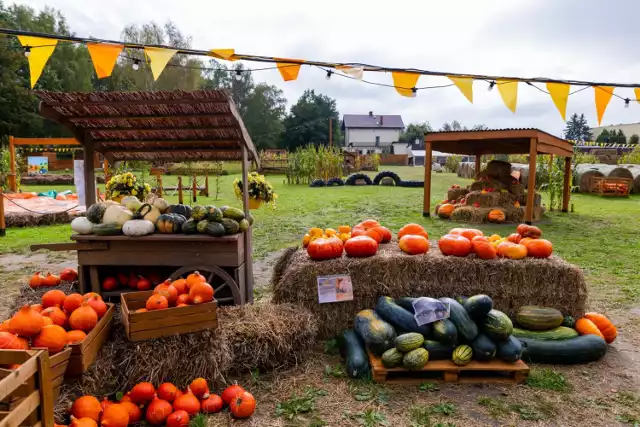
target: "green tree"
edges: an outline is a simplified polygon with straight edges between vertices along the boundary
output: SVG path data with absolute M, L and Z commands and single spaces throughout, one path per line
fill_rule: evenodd
M 285 118 L 284 123 L 285 130 L 282 137 L 282 145 L 290 150 L 295 150 L 295 148 L 309 144 L 320 145 L 327 145 L 329 141 L 329 118 L 332 118 L 333 126 L 333 143 L 337 145 L 340 144 L 341 138 L 340 126 L 338 125 L 339 115 L 336 105 L 336 101 L 330 97 L 320 94 L 316 94 L 314 90 L 306 90 L 295 104 L 291 108 L 289 115 Z
M 632 134 L 629 139 L 628 142 L 630 144 L 637 144 L 640 142 L 640 138 L 638 134 Z
M 606 143 L 611 142 L 611 133 L 606 129 L 604 129 L 598 136 L 596 139 L 596 142 L 604 142 Z
M 593 141 L 593 135 L 583 112 L 579 117 L 577 113 L 574 113 L 567 122 L 565 130 L 564 129 L 565 138 L 569 140 L 584 142 L 585 141 Z
M 448 132 L 453 131 L 467 131 L 470 129 L 466 126 L 463 126 L 458 120 L 454 120 L 450 123 L 445 122 L 441 128 L 440 131 Z M 480 124 L 472 126 L 471 130 L 488 130 L 487 126 L 483 124 Z
M 621 129 L 618 129 L 616 133 L 616 131 L 612 131 L 612 138 L 611 142 L 619 144 L 625 144 L 627 143 L 627 139 L 624 133 Z
M 413 123 L 409 124 L 401 134 L 398 142 L 408 143 L 412 143 L 417 140 L 415 139 L 424 140 L 424 135 L 427 133 L 433 132 L 433 130 L 429 123 L 425 121 L 426 122 L 420 123 Z

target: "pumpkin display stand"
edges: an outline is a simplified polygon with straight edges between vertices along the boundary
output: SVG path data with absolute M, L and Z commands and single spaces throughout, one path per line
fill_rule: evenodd
M 387 244 L 381 244 L 377 253 L 373 256 L 365 258 L 352 258 L 345 255 L 339 258 L 325 261 L 312 261 L 304 250 L 292 247 L 284 253 L 275 267 L 271 285 L 274 293 L 273 301 L 277 303 L 291 303 L 307 309 L 317 317 L 319 326 L 319 339 L 330 339 L 353 325 L 353 318 L 361 310 L 373 307 L 381 295 L 394 298 L 428 296 L 436 297 L 486 294 L 492 297 L 495 308 L 511 316 L 523 305 L 537 305 L 556 308 L 566 315 L 583 316 L 587 295 L 587 289 L 582 270 L 554 255 L 546 259 L 529 258 L 518 260 L 499 258 L 491 260 L 482 260 L 473 255 L 464 258 L 442 255 L 436 242 L 432 241 L 429 251 L 423 255 L 407 255 L 398 248 L 398 242 L 394 240 Z M 349 275 L 353 286 L 353 300 L 332 303 L 318 304 L 317 276 Z
M 528 198 L 528 194 L 523 185 L 515 178 L 510 175 L 511 163 L 495 160 L 488 163 L 487 167 L 476 176 L 477 180 L 464 189 L 454 185 L 447 191 L 447 199 L 441 204 L 435 205 L 434 214 L 441 218 L 463 223 L 519 223 L 524 220 Z M 540 220 L 544 212 L 541 202 L 540 194 L 534 193 L 533 221 Z

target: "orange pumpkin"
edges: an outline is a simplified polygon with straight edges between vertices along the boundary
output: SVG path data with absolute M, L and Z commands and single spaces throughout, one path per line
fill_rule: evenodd
M 25 350 L 29 349 L 29 344 L 27 340 L 16 335 L 10 332 L 1 331 L 0 334 L 0 349 L 11 350 Z
M 450 218 L 451 215 L 455 209 L 455 206 L 452 204 L 446 203 L 441 205 L 440 205 L 437 211 L 437 215 L 442 219 L 446 219 Z
M 374 239 L 368 236 L 364 235 L 353 237 L 345 242 L 344 247 L 345 251 L 349 257 L 367 257 L 375 255 L 377 251 L 378 247 L 378 242 Z
M 425 230 L 423 226 L 415 223 L 407 224 L 400 229 L 398 233 L 398 239 L 400 239 L 406 235 L 419 235 L 424 237 L 428 239 L 428 234 Z
M 404 252 L 411 255 L 422 254 L 426 253 L 429 249 L 429 242 L 424 236 L 418 235 L 406 235 L 399 239 L 399 248 Z
M 87 336 L 85 332 L 80 330 L 72 330 L 67 332 L 67 340 L 68 344 L 76 344 L 82 342 Z
M 153 294 L 147 299 L 146 304 L 146 309 L 150 311 L 155 310 L 164 309 L 168 309 L 169 305 L 167 298 L 162 295 L 157 294 Z
M 72 282 L 78 279 L 78 273 L 75 269 L 71 268 L 65 268 L 60 274 L 60 279 L 61 281 Z
M 377 228 L 378 232 L 382 232 L 382 239 L 381 243 L 386 243 L 390 242 L 392 238 L 392 234 L 391 230 L 386 227 L 381 226 Z
M 170 403 L 155 396 L 147 408 L 145 418 L 148 423 L 152 425 L 159 425 L 164 424 L 169 416 L 173 411 L 172 405 Z
M 540 258 L 546 258 L 550 257 L 553 251 L 552 243 L 545 239 L 531 239 L 526 241 L 524 245 L 527 249 L 529 257 Z
M 139 406 L 128 400 L 123 401 L 125 397 L 118 403 L 121 405 L 128 411 L 129 417 L 129 424 L 133 424 L 141 421 L 142 415 L 141 411 Z
M 54 324 L 53 320 L 49 317 L 43 316 L 44 326 L 52 325 Z
M 347 225 L 340 225 L 338 228 L 338 232 L 342 234 L 342 233 L 347 234 L 347 233 L 351 233 L 351 227 Z
M 130 394 L 131 401 L 137 404 L 145 404 L 151 401 L 156 393 L 154 386 L 148 382 L 140 382 L 131 389 Z
M 37 272 L 30 278 L 29 285 L 32 289 L 40 288 L 38 287 L 42 286 L 43 277 L 42 277 L 40 272 Z
M 10 320 L 4 320 L 0 325 L 0 331 L 3 332 L 9 332 L 11 331 L 10 324 Z
M 470 240 L 477 236 L 484 236 L 483 232 L 477 229 L 465 228 L 455 228 L 451 230 L 450 229 L 449 234 L 456 234 L 465 237 Z
M 244 419 L 250 417 L 254 413 L 256 405 L 255 399 L 251 393 L 244 391 L 235 396 L 230 403 L 230 411 L 232 415 L 236 418 Z
M 198 414 L 200 411 L 200 402 L 190 389 L 187 389 L 187 392 L 175 398 L 173 405 L 173 410 L 183 410 L 187 412 L 191 416 Z
M 206 380 L 203 378 L 197 378 L 190 383 L 189 387 L 193 394 L 199 399 L 203 399 L 208 397 L 209 393 L 209 387 Z
M 46 276 L 42 279 L 42 286 L 49 287 L 58 286 L 61 282 L 60 277 L 49 272 L 48 272 Z
M 189 425 L 190 419 L 189 415 L 186 411 L 182 410 L 177 410 L 169 415 L 166 421 L 166 427 L 188 427 Z
M 533 239 L 537 239 L 541 237 L 542 233 L 542 231 L 537 227 L 530 225 L 524 224 L 520 224 L 517 228 L 517 233 L 521 235 L 523 237 L 528 237 Z
M 229 405 L 234 397 L 239 393 L 245 391 L 244 388 L 236 384 L 235 384 L 225 388 L 222 393 L 221 397 L 223 401 L 226 405 Z
M 106 313 L 108 309 L 108 307 L 104 301 L 99 297 L 95 296 L 92 297 L 86 300 L 90 307 L 95 311 L 98 316 L 99 319 L 103 317 Z
M 178 292 L 179 295 L 186 294 L 187 294 L 189 289 L 188 289 L 186 280 L 181 278 L 176 280 L 171 283 Z
M 170 282 L 165 282 L 155 287 L 154 292 L 155 293 L 162 295 L 166 297 L 168 301 L 170 306 L 176 305 L 178 297 L 178 291 Z
M 102 414 L 100 423 L 101 427 L 127 427 L 129 423 L 129 412 L 126 406 L 119 404 L 115 403 L 107 406 L 104 410 Z
M 97 427 L 97 422 L 94 420 L 90 418 L 86 417 L 82 418 L 78 418 L 72 417 L 70 427 Z
M 65 312 L 55 305 L 54 307 L 50 307 L 43 310 L 42 315 L 43 317 L 50 318 L 54 324 L 60 326 L 64 328 L 67 327 L 68 317 Z
M 61 326 L 55 325 L 49 325 L 44 327 L 39 334 L 33 337 L 32 342 L 32 347 L 43 348 L 47 348 L 50 353 L 53 354 L 60 352 L 68 344 L 67 332 Z
M 42 304 L 32 304 L 31 307 L 32 309 L 41 314 L 42 314 L 43 309 Z
M 597 335 L 604 339 L 606 339 L 602 333 L 593 321 L 589 319 L 585 318 L 581 318 L 576 321 L 575 325 L 575 329 L 577 330 L 580 335 L 585 335 L 590 334 Z
M 497 251 L 499 256 L 507 258 L 516 260 L 525 258 L 527 255 L 527 248 L 523 245 L 510 242 L 504 242 L 497 246 Z
M 499 223 L 504 222 L 506 219 L 506 215 L 504 211 L 497 209 L 493 209 L 495 210 L 491 210 L 488 214 L 487 217 L 490 222 L 494 222 Z
M 438 243 L 439 248 L 443 255 L 449 256 L 453 256 L 464 257 L 468 256 L 472 248 L 471 241 L 465 237 L 460 235 L 452 234 L 447 234 L 442 236 Z
M 46 309 L 46 308 L 51 307 L 62 307 L 66 298 L 66 296 L 64 292 L 60 290 L 52 290 L 45 293 L 42 297 L 42 307 Z
M 374 239 L 377 243 L 381 243 L 383 236 L 383 232 L 379 227 L 369 228 L 367 229 L 356 226 L 352 233 L 352 237 L 366 236 Z
M 103 299 L 102 298 L 99 293 L 93 292 L 88 292 L 83 295 L 83 299 L 86 300 L 93 297 L 98 297 L 99 299 Z
M 67 295 L 64 301 L 63 306 L 64 311 L 68 314 L 71 314 L 75 309 L 79 308 L 82 303 L 84 299 L 82 295 L 78 293 L 73 293 L 68 295 Z
M 312 240 L 307 248 L 307 252 L 310 258 L 314 260 L 324 260 L 337 258 L 343 255 L 344 246 L 341 240 L 336 237 L 332 237 L 330 238 L 319 238 Z
M 11 332 L 23 337 L 30 337 L 39 333 L 44 326 L 44 322 L 41 315 L 34 310 L 28 305 L 24 305 L 12 318 L 10 324 Z
M 102 409 L 101 405 L 97 398 L 93 396 L 85 395 L 87 396 L 82 396 L 75 400 L 71 408 L 71 415 L 77 419 L 88 418 L 97 422 L 99 419 Z
M 135 309 L 135 313 L 141 313 L 149 311 L 145 308 L 141 308 L 136 310 Z
M 91 331 L 96 325 L 98 321 L 98 316 L 95 310 L 91 307 L 87 301 L 84 301 L 80 307 L 73 311 L 69 317 L 69 324 L 70 328 L 77 330 L 81 330 L 85 332 Z
M 181 304 L 189 305 L 189 295 L 187 294 L 180 294 L 177 299 L 176 302 L 176 306 L 178 306 Z
M 189 301 L 194 304 L 199 304 L 213 301 L 214 293 L 213 287 L 209 284 L 205 282 L 200 282 L 195 284 L 190 288 L 189 295 Z
M 206 414 L 217 413 L 221 411 L 223 407 L 223 402 L 220 396 L 216 394 L 212 394 L 206 399 L 201 401 L 201 411 Z
M 381 225 L 378 221 L 371 219 L 366 219 L 358 224 L 355 228 L 359 226 L 363 227 L 364 228 L 372 228 L 381 226 Z
M 516 233 L 511 233 L 507 238 L 508 241 L 514 243 L 520 243 L 522 239 L 522 237 L 520 234 Z
M 602 334 L 606 342 L 610 343 L 614 342 L 617 336 L 617 329 L 613 323 L 605 316 L 601 314 L 593 312 L 590 312 L 585 314 L 584 318 L 588 319 L 595 324 Z
M 186 283 L 188 288 L 189 288 L 195 284 L 201 282 L 206 282 L 206 278 L 197 271 L 195 271 L 187 276 Z
M 160 384 L 157 390 L 157 394 L 159 398 L 165 400 L 172 403 L 175 398 L 178 391 L 177 387 L 174 384 L 167 382 Z
M 493 259 L 497 257 L 497 251 L 496 247 L 491 243 L 487 237 L 483 236 L 477 236 L 472 239 L 472 249 L 479 259 Z

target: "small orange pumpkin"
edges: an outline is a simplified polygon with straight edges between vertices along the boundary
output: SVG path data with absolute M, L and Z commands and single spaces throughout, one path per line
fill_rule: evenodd
M 399 248 L 404 252 L 411 255 L 422 254 L 426 253 L 429 249 L 429 241 L 424 237 L 420 235 L 406 235 L 399 239 Z
M 37 272 L 30 278 L 29 285 L 33 290 L 42 286 L 43 277 L 42 277 L 40 272 Z
M 238 394 L 245 391 L 244 388 L 237 384 L 235 384 L 225 388 L 222 393 L 221 397 L 223 401 L 226 405 L 229 405 L 234 397 Z
M 124 396 L 119 403 L 121 405 L 128 411 L 129 417 L 129 424 L 133 424 L 141 421 L 142 413 L 140 407 L 134 403 L 129 400 L 124 400 Z
M 57 306 L 53 306 L 55 307 L 50 307 L 43 310 L 42 316 L 46 318 L 50 318 L 54 324 L 60 326 L 64 328 L 67 326 L 68 318 L 67 314 Z
M 66 296 L 64 292 L 60 290 L 52 290 L 45 293 L 42 297 L 42 307 L 46 309 L 50 307 L 62 307 L 66 298 Z
M 97 297 L 101 299 L 103 298 L 98 293 L 94 292 L 88 292 L 83 295 L 83 298 L 86 300 L 93 297 Z
M 516 260 L 525 258 L 527 255 L 527 248 L 523 245 L 510 242 L 504 242 L 497 246 L 497 251 L 499 256 L 507 258 Z
M 201 411 L 206 414 L 218 413 L 222 410 L 223 406 L 223 402 L 220 396 L 216 394 L 212 394 L 206 399 L 201 401 Z
M 200 411 L 200 402 L 190 389 L 188 387 L 187 392 L 178 397 L 176 397 L 173 403 L 173 410 L 183 410 L 187 412 L 191 416 L 198 414 Z
M 206 278 L 197 271 L 195 271 L 187 276 L 186 282 L 187 286 L 189 289 L 195 284 L 201 282 L 206 282 Z
M 61 282 L 60 277 L 49 272 L 48 272 L 46 276 L 42 279 L 42 286 L 49 287 L 58 286 Z
M 32 309 L 41 314 L 42 314 L 43 309 L 42 304 L 32 304 L 31 307 Z
M 0 325 L 0 332 L 9 332 L 11 331 L 10 324 L 10 319 L 3 321 Z
M 87 336 L 85 332 L 80 330 L 72 330 L 67 332 L 67 340 L 68 344 L 76 344 L 82 342 Z
M 61 326 L 55 325 L 49 325 L 42 328 L 41 332 L 32 339 L 32 343 L 33 347 L 42 348 L 47 348 L 52 355 L 59 352 L 68 344 L 67 333 Z
M 34 310 L 28 305 L 24 305 L 12 318 L 10 324 L 12 332 L 23 337 L 30 337 L 39 333 L 45 325 L 41 315 Z
M 440 205 L 437 212 L 438 216 L 443 219 L 449 219 L 451 215 L 455 209 L 455 206 L 452 204 L 447 203 Z
M 189 414 L 183 410 L 177 410 L 169 415 L 166 421 L 166 427 L 189 427 L 190 418 Z
M 400 229 L 398 233 L 398 239 L 400 239 L 406 235 L 420 235 L 428 239 L 428 234 L 425 230 L 423 226 L 415 223 L 407 224 Z
M 172 403 L 175 398 L 178 391 L 177 387 L 174 384 L 167 382 L 160 384 L 157 390 L 157 394 L 159 398 L 165 400 Z
M 156 393 L 154 386 L 148 382 L 140 382 L 133 387 L 130 392 L 131 401 L 138 404 L 145 404 L 151 401 Z
M 10 332 L 1 331 L 0 334 L 0 349 L 13 350 L 25 350 L 29 349 L 29 344 L 27 340 L 16 335 Z
M 98 316 L 95 310 L 89 305 L 87 301 L 84 301 L 80 307 L 72 312 L 69 318 L 69 325 L 72 329 L 81 330 L 85 332 L 91 331 L 96 325 L 98 321 Z
M 234 397 L 230 403 L 230 411 L 232 415 L 236 418 L 244 419 L 249 417 L 255 412 L 256 402 L 254 396 L 248 392 L 244 391 L 234 396 Z
M 165 296 L 157 294 L 153 294 L 147 299 L 146 304 L 146 309 L 149 311 L 154 310 L 167 309 L 169 306 L 168 300 Z
M 187 294 L 189 290 L 185 279 L 180 278 L 176 280 L 171 283 L 178 292 L 179 295 L 186 294 Z
M 114 403 L 107 406 L 104 410 L 102 414 L 100 423 L 101 427 L 126 427 L 129 423 L 129 413 L 128 409 L 123 405 Z
M 189 303 L 189 295 L 187 294 L 180 294 L 177 299 L 176 302 L 176 306 L 181 305 L 179 304 L 184 304 L 188 305 Z
M 490 222 L 500 223 L 505 221 L 506 220 L 506 216 L 505 212 L 499 209 L 493 209 L 488 213 L 487 217 Z
M 75 309 L 79 308 L 84 300 L 83 296 L 78 293 L 74 293 L 67 295 L 64 301 L 63 306 L 64 311 L 68 314 L 71 314 Z
M 198 399 L 204 399 L 208 397 L 209 393 L 209 387 L 206 380 L 203 378 L 197 378 L 192 381 L 189 386 L 190 389 L 193 393 Z
M 169 416 L 173 411 L 172 405 L 170 403 L 155 396 L 151 402 L 148 406 L 146 412 L 146 421 L 152 425 L 160 425 L 166 422 L 166 421 Z
M 546 258 L 550 257 L 553 251 L 553 247 L 551 242 L 545 239 L 535 239 L 523 238 L 528 239 L 525 243 L 528 253 L 528 257 L 541 258 Z
M 97 398 L 93 396 L 86 395 L 82 396 L 75 400 L 71 408 L 71 415 L 77 419 L 88 418 L 97 422 L 99 419 L 102 409 L 101 405 Z
M 191 286 L 189 292 L 189 300 L 194 304 L 198 304 L 210 302 L 213 300 L 214 295 L 214 291 L 211 285 L 205 282 L 198 282 Z
M 108 307 L 104 301 L 99 297 L 98 296 L 94 296 L 86 300 L 90 307 L 94 309 L 94 310 L 98 316 L 99 319 L 103 317 L 106 313 L 108 309 Z
M 162 295 L 166 297 L 168 301 L 170 306 L 176 305 L 179 294 L 177 290 L 171 283 L 167 282 L 157 285 L 154 290 L 154 293 Z
M 72 416 L 70 427 L 97 427 L 97 422 L 94 420 L 88 417 L 80 418 L 76 418 Z

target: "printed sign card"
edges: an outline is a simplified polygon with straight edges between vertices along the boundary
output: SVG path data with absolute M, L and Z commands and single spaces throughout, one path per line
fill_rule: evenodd
M 439 320 L 449 317 L 450 313 L 449 303 L 448 305 L 436 299 L 424 297 L 421 297 L 413 302 L 414 313 L 414 317 L 418 326 L 420 326 L 438 321 Z
M 331 276 L 317 276 L 318 294 L 319 304 L 354 300 L 353 299 L 353 289 L 351 279 L 349 275 L 335 275 Z

